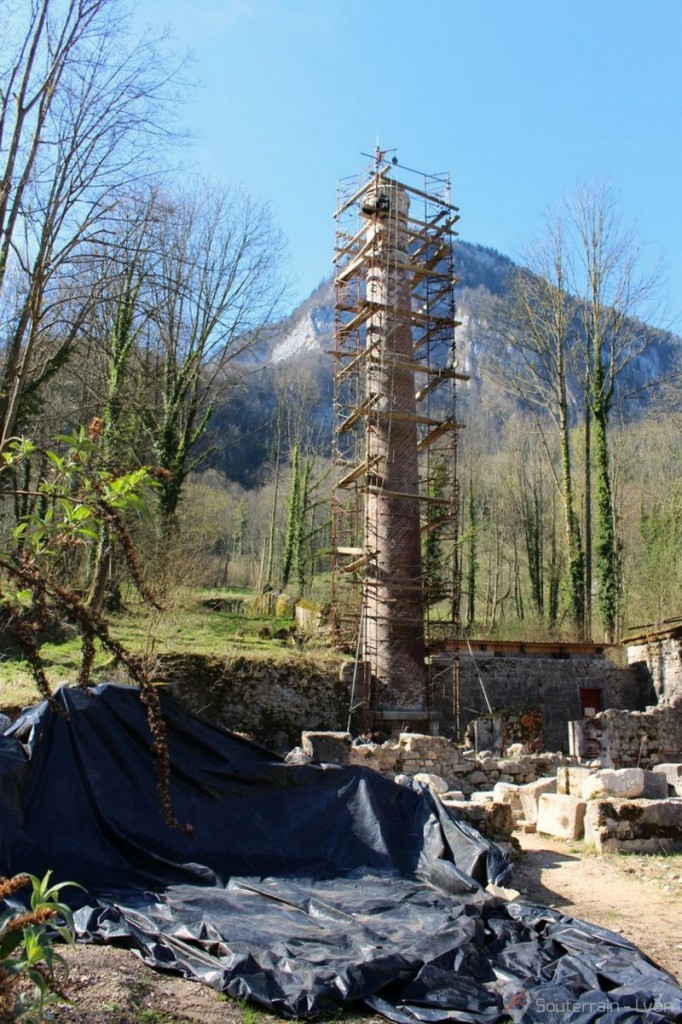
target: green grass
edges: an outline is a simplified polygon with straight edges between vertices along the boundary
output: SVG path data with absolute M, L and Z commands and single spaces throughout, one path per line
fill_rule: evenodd
M 167 655 L 189 655 L 235 659 L 241 656 L 256 660 L 285 660 L 302 652 L 320 661 L 338 664 L 339 654 L 331 651 L 325 633 L 308 638 L 297 644 L 289 634 L 294 624 L 293 619 L 272 617 L 253 609 L 252 593 L 238 588 L 227 590 L 185 590 L 176 592 L 167 600 L 163 611 L 157 612 L 132 597 L 126 598 L 126 611 L 109 615 L 110 634 L 131 652 L 142 654 L 150 658 Z M 0 708 L 15 709 L 35 703 L 40 699 L 27 663 L 20 658 L 6 655 L 0 661 Z M 75 634 L 60 642 L 45 642 L 40 649 L 52 687 L 75 681 L 78 669 L 81 645 L 80 638 Z M 126 681 L 112 655 L 98 644 L 92 680 Z M 218 599 L 242 599 L 241 610 L 211 610 L 203 602 Z M 277 638 L 280 630 L 286 635 Z

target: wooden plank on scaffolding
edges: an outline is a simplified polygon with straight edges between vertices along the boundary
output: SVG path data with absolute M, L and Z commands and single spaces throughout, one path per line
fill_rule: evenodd
M 420 528 L 421 535 L 427 535 L 433 530 L 447 524 L 452 524 L 455 520 L 455 516 L 454 512 L 446 516 L 440 517 L 422 525 Z M 448 499 L 442 499 L 444 504 Z
M 361 307 L 354 317 L 346 323 L 337 328 L 337 337 L 341 339 L 345 338 L 364 323 L 376 310 L 377 304 L 364 299 L 360 304 Z
M 381 411 L 379 415 L 382 420 L 386 420 L 390 422 L 395 422 L 410 423 L 427 426 L 436 426 L 441 424 L 440 420 L 429 417 L 387 410 L 388 411 Z
M 342 488 L 346 487 L 376 467 L 379 461 L 379 456 L 375 455 L 356 466 L 336 484 L 338 488 Z
M 447 419 L 441 423 L 432 431 L 418 442 L 417 447 L 417 451 L 422 451 L 427 448 L 439 438 L 448 432 L 456 431 L 463 428 L 464 425 L 451 419 Z
M 422 337 L 413 342 L 413 350 L 416 352 L 426 344 L 431 339 L 432 329 L 427 329 Z M 441 324 L 440 328 L 446 327 L 453 330 L 461 326 L 461 321 L 455 320 L 448 320 L 446 324 Z
M 425 504 L 443 504 L 443 498 L 424 495 L 418 493 L 391 491 L 380 486 L 370 485 L 366 488 L 369 493 L 381 495 L 382 497 L 400 499 L 409 499 L 421 502 Z
M 442 380 L 453 379 L 463 381 L 469 381 L 470 376 L 451 368 L 440 368 L 416 361 L 389 356 L 382 359 L 382 366 L 389 368 L 400 369 L 417 373 L 421 373 L 440 378 Z
M 357 366 L 365 360 L 381 345 L 381 338 L 379 338 L 370 345 L 363 349 L 347 364 L 337 373 L 337 380 L 341 381 L 355 370 Z
M 412 237 L 429 241 L 437 240 L 442 237 L 453 228 L 460 218 L 458 215 L 448 217 L 444 223 L 439 225 L 439 221 L 447 216 L 447 210 L 443 209 L 433 218 L 427 221 L 408 215 L 407 219 L 409 232 Z M 414 230 L 410 225 L 416 225 L 421 229 L 426 230 Z
M 356 272 L 362 265 L 362 260 L 375 245 L 375 241 L 373 237 L 367 241 L 349 263 L 344 267 L 338 270 L 334 280 L 335 285 L 345 284 L 353 277 Z
M 363 225 L 354 236 L 350 237 L 349 235 L 344 233 L 345 238 L 349 239 L 345 245 L 336 251 L 336 257 L 333 263 L 338 264 L 339 259 L 348 253 L 361 239 L 367 230 L 367 226 Z
M 360 198 L 368 189 L 374 185 L 381 179 L 385 178 L 390 173 L 390 166 L 382 169 L 365 183 L 347 200 L 336 210 L 334 217 L 337 218 L 342 214 Z
M 376 558 L 378 552 L 376 550 L 365 552 L 359 557 L 349 564 L 342 567 L 342 571 L 345 573 L 352 573 L 363 567 Z
M 444 209 L 449 209 L 459 214 L 459 207 L 440 198 L 432 194 L 416 188 L 401 181 L 401 186 L 407 191 L 413 194 L 430 201 L 436 205 Z
M 369 414 L 374 406 L 379 400 L 380 396 L 377 394 L 370 394 L 338 428 L 338 433 L 343 433 L 349 430 L 365 416 Z
M 421 401 L 437 388 L 447 379 L 461 379 L 461 375 L 453 374 L 444 374 L 442 375 L 434 375 L 431 380 L 416 391 L 415 395 L 415 399 L 418 403 Z
M 436 293 L 429 296 L 429 304 L 433 306 L 439 301 L 447 296 L 458 282 L 458 277 L 450 272 L 444 273 L 437 273 L 424 269 L 415 270 L 410 286 L 413 292 L 427 280 L 438 279 L 446 282 Z

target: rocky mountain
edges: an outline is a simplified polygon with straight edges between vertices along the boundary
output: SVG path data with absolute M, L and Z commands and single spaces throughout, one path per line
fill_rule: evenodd
M 494 250 L 460 240 L 456 245 L 456 264 L 458 279 L 457 296 L 458 318 L 463 322 L 457 333 L 460 365 L 463 371 L 477 377 L 480 371 L 479 360 L 486 348 L 486 339 L 495 326 L 491 322 L 496 298 L 504 296 L 508 274 L 514 266 L 512 261 Z M 269 364 L 276 366 L 306 354 L 327 352 L 331 349 L 334 327 L 334 295 L 333 282 L 331 278 L 322 283 L 287 319 L 273 329 L 270 342 Z
M 322 450 L 329 447 L 331 436 L 332 410 L 332 360 L 329 353 L 333 345 L 334 317 L 334 291 L 332 278 L 322 282 L 287 318 L 273 326 L 244 373 L 241 387 L 231 391 L 228 403 L 217 408 L 209 435 L 215 449 L 214 465 L 247 487 L 258 483 L 272 444 L 274 412 L 283 379 L 305 379 L 314 383 L 307 415 L 312 432 Z M 465 407 L 474 397 L 493 409 L 499 397 L 499 385 L 494 375 L 485 373 L 494 347 L 498 349 L 502 332 L 501 309 L 515 264 L 507 257 L 490 248 L 460 240 L 456 243 L 457 309 L 461 326 L 457 331 L 457 368 L 471 376 L 470 384 L 460 386 L 459 397 Z M 665 332 L 641 325 L 641 331 L 648 334 L 646 351 L 621 375 L 620 386 L 623 398 L 630 396 L 627 414 L 633 416 L 650 400 L 654 389 L 646 385 L 664 378 L 681 353 L 682 340 Z

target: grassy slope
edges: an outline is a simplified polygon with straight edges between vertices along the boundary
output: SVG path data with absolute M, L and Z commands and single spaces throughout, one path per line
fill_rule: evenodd
M 131 651 L 148 656 L 189 654 L 223 658 L 241 656 L 279 660 L 294 656 L 298 647 L 287 637 L 278 640 L 272 635 L 280 631 L 289 631 L 293 625 L 292 619 L 275 618 L 250 610 L 247 602 L 250 595 L 234 591 L 183 591 L 172 596 L 162 613 L 158 613 L 131 600 L 125 612 L 110 615 L 110 633 Z M 4 654 L 0 663 L 0 709 L 12 710 L 35 703 L 40 699 L 27 664 L 24 660 Z M 76 635 L 58 643 L 50 642 L 42 644 L 41 651 L 51 684 L 55 687 L 76 678 L 80 653 L 80 641 Z M 99 647 L 93 675 L 94 680 L 123 680 L 112 655 Z M 322 635 L 305 643 L 306 654 L 338 663 L 338 653 L 332 653 Z M 212 610 L 203 605 L 204 600 L 244 598 L 243 610 Z

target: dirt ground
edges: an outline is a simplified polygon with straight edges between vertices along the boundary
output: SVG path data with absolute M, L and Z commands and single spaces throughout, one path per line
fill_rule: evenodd
M 668 970 L 682 985 L 682 855 L 665 856 L 623 855 L 616 854 L 598 855 L 575 844 L 569 844 L 543 835 L 517 835 L 525 852 L 515 868 L 513 884 L 523 895 L 575 917 L 586 920 L 623 935 L 651 957 L 658 965 Z
M 524 896 L 624 935 L 682 982 L 682 857 L 602 856 L 543 836 L 519 835 L 524 852 L 515 867 L 514 884 Z M 205 986 L 147 968 L 132 952 L 123 949 L 80 945 L 64 954 L 71 967 L 70 987 L 73 1003 L 53 1009 L 55 1019 L 63 1024 L 257 1024 L 275 1018 L 238 1002 L 225 998 Z M 380 1019 L 365 1017 L 365 1024 Z

